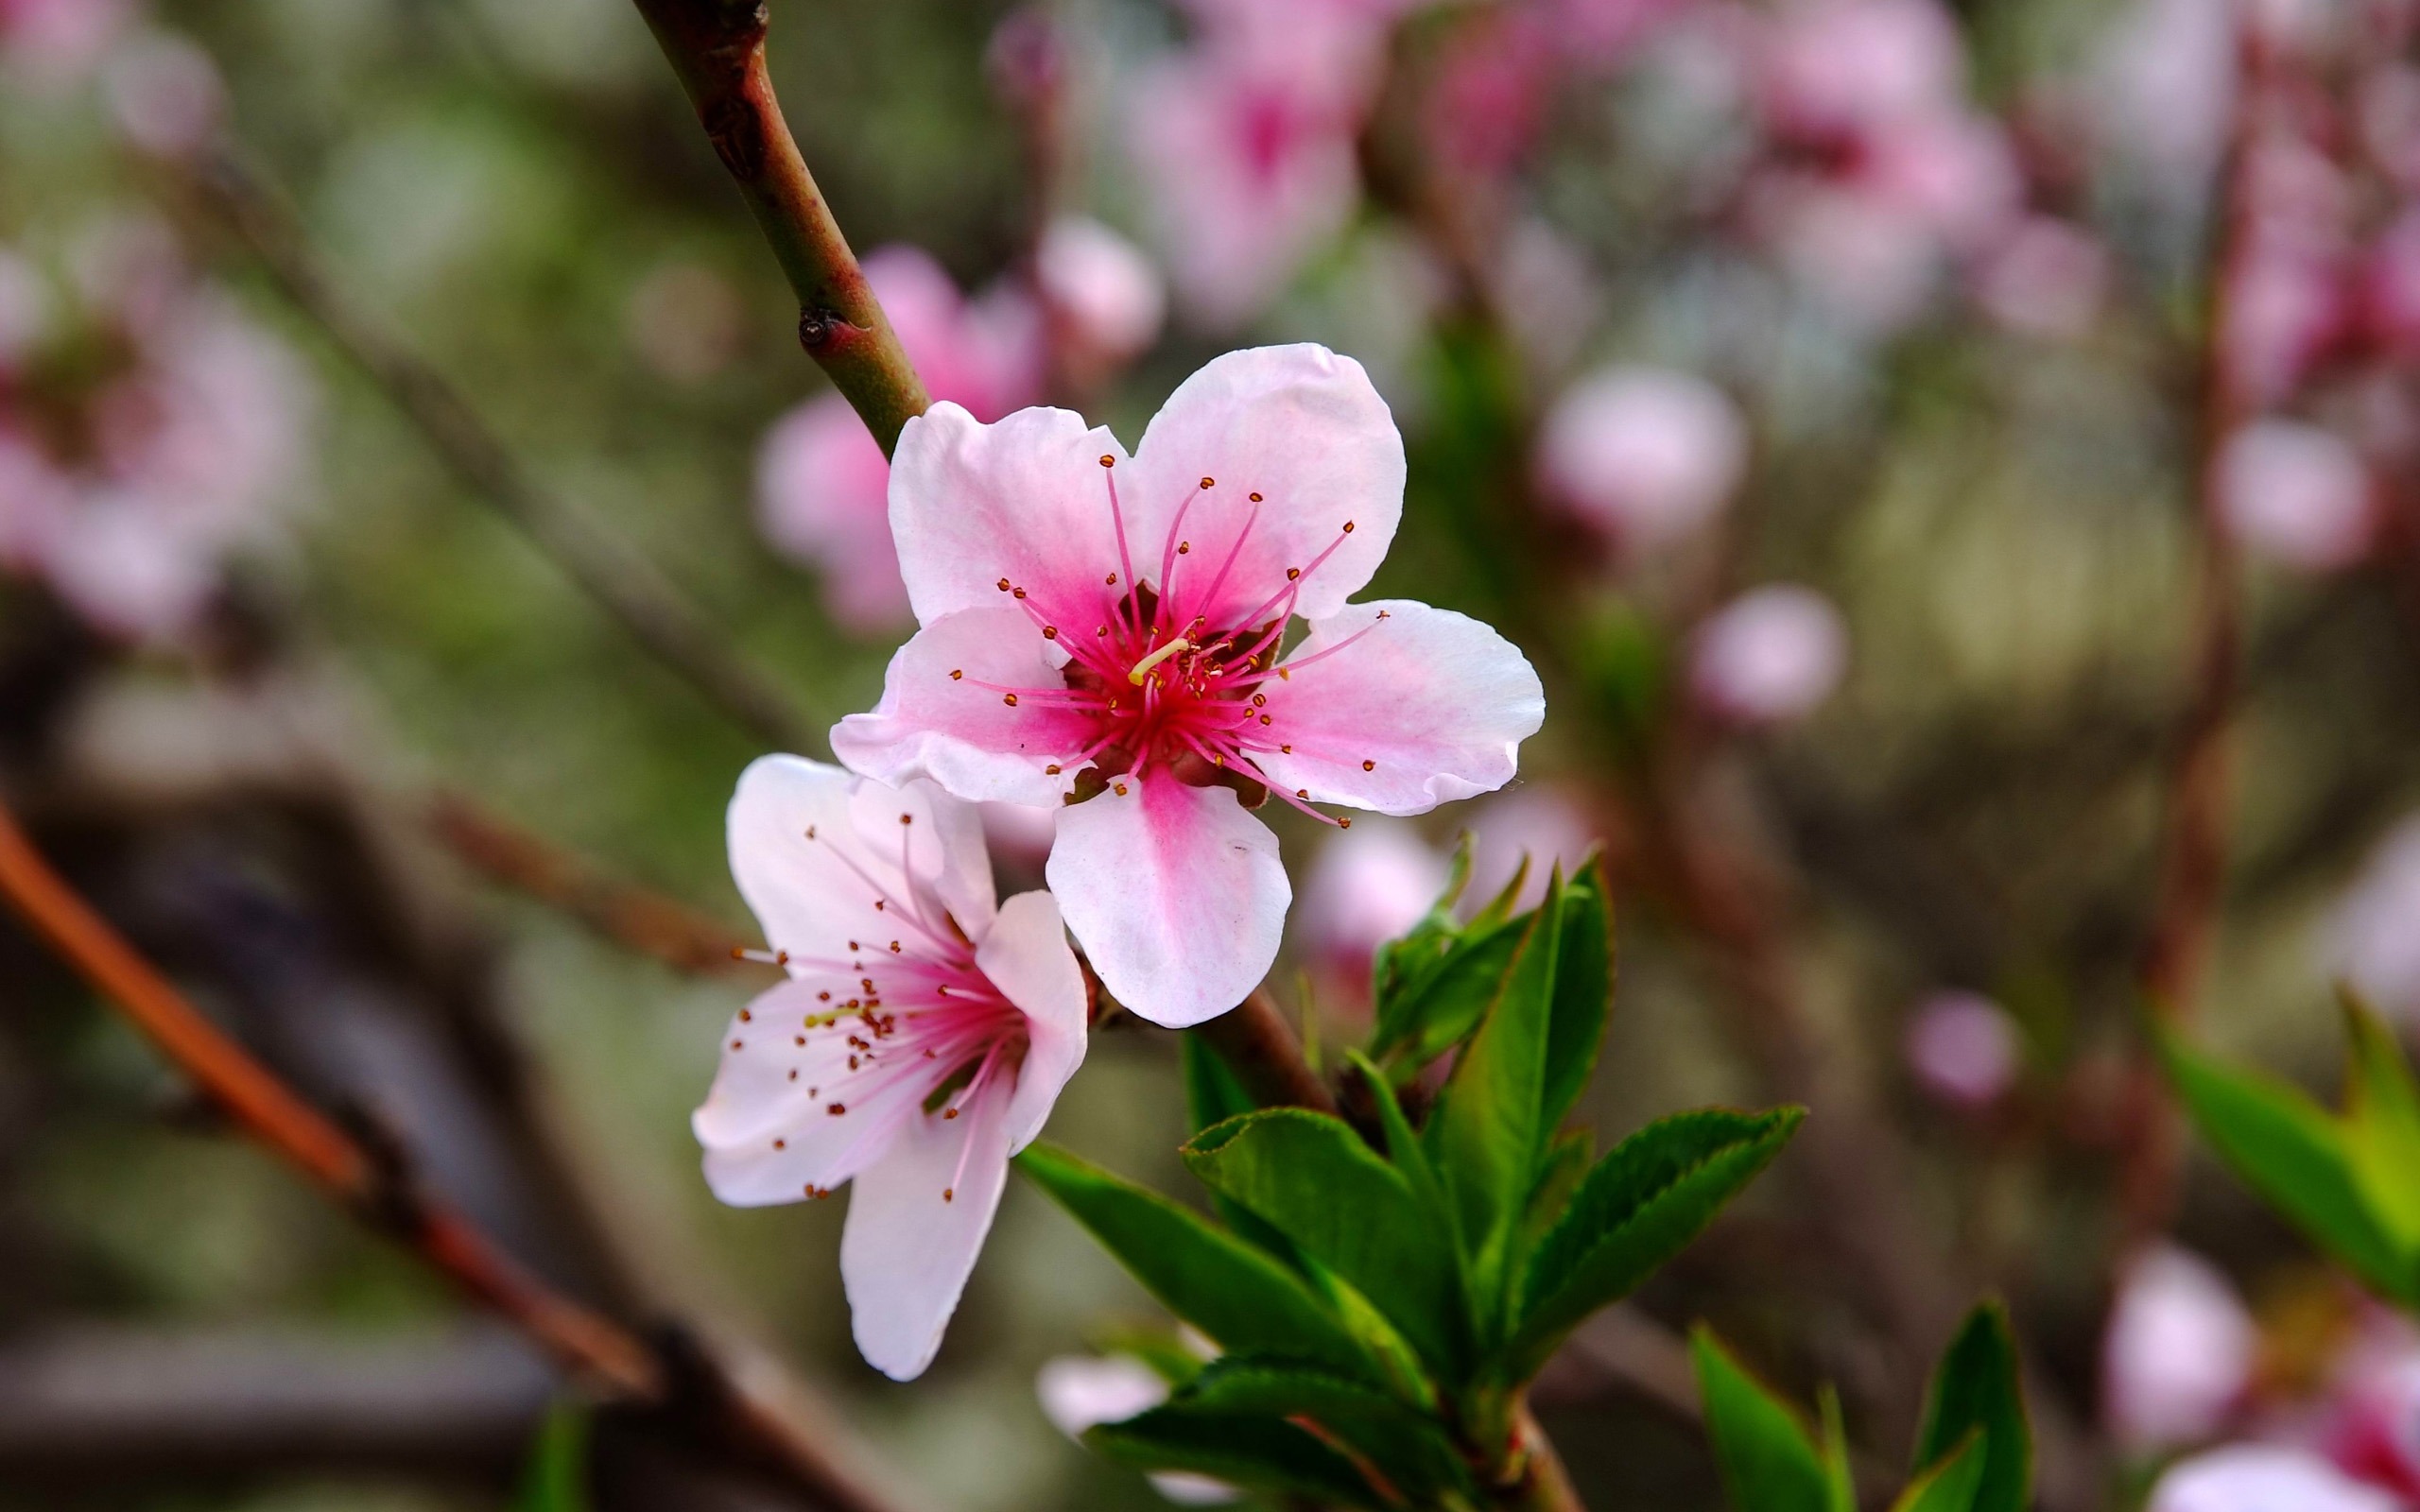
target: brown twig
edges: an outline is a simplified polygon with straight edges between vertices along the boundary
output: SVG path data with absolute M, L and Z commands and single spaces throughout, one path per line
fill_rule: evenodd
M 1259 1105 L 1301 1107 L 1335 1114 L 1339 1105 L 1327 1087 L 1306 1063 L 1299 1040 L 1265 989 L 1257 988 L 1236 1008 L 1200 1024 L 1195 1029 L 1212 1047 Z
M 730 1454 L 779 1470 L 822 1503 L 844 1512 L 892 1512 L 890 1502 L 843 1469 L 779 1413 L 691 1354 L 677 1352 L 550 1290 L 447 1204 L 414 1187 L 394 1152 L 373 1148 L 318 1112 L 185 999 L 48 865 L 5 809 L 0 807 L 0 893 L 55 952 L 139 1027 L 238 1124 L 363 1218 L 409 1246 L 465 1293 L 516 1327 L 562 1365 L 618 1400 L 661 1404 L 677 1393 L 708 1399 Z
M 855 407 L 888 455 L 907 421 L 931 403 L 799 151 L 774 94 L 766 64 L 767 9 L 761 0 L 634 0 L 686 90 L 717 155 L 744 194 L 801 303 L 801 343 Z
M 734 932 L 675 900 L 621 880 L 455 792 L 442 792 L 430 800 L 424 813 L 431 832 L 457 857 L 489 880 L 553 906 L 606 938 L 681 971 L 702 974 L 727 972 L 735 967 Z
M 2250 138 L 2258 129 L 2266 73 L 2263 48 L 2250 27 L 2239 26 L 2237 116 L 2221 179 L 2221 205 L 2203 337 L 2193 486 L 2198 555 L 2188 670 L 2191 690 L 2175 735 L 2155 900 L 2138 981 L 2148 1012 L 2170 1025 L 2189 1021 L 2222 897 L 2227 867 L 2228 738 L 2241 681 L 2240 551 L 2221 506 L 2217 458 L 2227 438 L 2256 406 L 2225 352 L 2235 291 L 2247 252 Z M 2127 1095 L 2128 1147 L 2121 1176 L 2121 1254 L 2130 1251 L 2167 1220 L 2182 1160 L 2182 1129 L 2148 1046 L 2138 1051 Z
M 813 735 L 789 698 L 756 669 L 729 651 L 730 638 L 645 557 L 586 511 L 541 486 L 454 386 L 424 359 L 351 303 L 339 291 L 285 201 L 232 152 L 221 150 L 203 158 L 188 180 L 202 209 L 242 241 L 291 303 L 396 406 L 464 487 L 497 509 L 658 661 L 742 727 L 783 749 L 808 750 Z

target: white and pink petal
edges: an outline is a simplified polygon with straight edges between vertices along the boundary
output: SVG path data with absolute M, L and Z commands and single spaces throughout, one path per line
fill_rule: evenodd
M 975 962 L 987 980 L 1025 1015 L 1028 1044 L 1005 1117 L 1009 1151 L 1023 1149 L 1039 1132 L 1058 1096 L 1081 1063 L 1088 1042 L 1088 993 L 1080 969 L 1070 947 L 1057 901 L 1046 891 L 1016 894 L 1000 906 L 996 920 L 977 945 Z
M 835 755 L 854 772 L 894 785 L 926 776 L 961 799 L 1054 805 L 1073 784 L 1074 756 L 1093 739 L 1091 722 L 1053 702 L 1064 682 L 1039 630 L 1016 610 L 984 609 L 947 615 L 922 629 L 895 654 L 887 672 L 884 696 L 873 712 L 846 716 L 830 733 Z M 1013 705 L 1003 689 L 1024 689 Z
M 1516 774 L 1518 745 L 1542 728 L 1544 688 L 1523 654 L 1494 629 L 1464 615 L 1410 601 L 1395 600 L 1356 605 L 1313 625 L 1307 637 L 1284 664 L 1286 675 L 1262 684 L 1270 725 L 1259 731 L 1252 758 L 1273 784 L 1315 802 L 1335 802 L 1393 815 L 1411 815 L 1500 788 Z
M 1224 786 L 1194 787 L 1161 773 L 1115 779 L 1103 794 L 1063 810 L 1046 875 L 1069 925 L 1108 991 L 1136 1015 L 1166 1027 L 1184 1027 L 1228 1011 L 1258 984 L 1274 962 L 1291 893 L 1273 833 Z
M 840 1265 L 856 1342 L 868 1362 L 895 1380 L 913 1380 L 932 1362 L 994 1220 L 1005 1182 L 1009 1150 L 1004 1117 L 1007 1099 L 1000 1084 L 992 1081 L 971 1099 L 954 1121 L 920 1112 L 906 1120 L 887 1153 L 855 1181 L 841 1244 Z

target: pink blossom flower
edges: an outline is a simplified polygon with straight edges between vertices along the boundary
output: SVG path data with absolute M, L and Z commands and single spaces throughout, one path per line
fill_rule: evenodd
M 2347 1478 L 2325 1459 L 2303 1450 L 2261 1445 L 2238 1445 L 2216 1450 L 2182 1462 L 2164 1474 L 2152 1493 L 2146 1512 L 2405 1512 L 2405 1503 L 2389 1493 Z
M 1534 465 L 1544 490 L 1631 550 L 1650 550 L 1682 539 L 1710 524 L 1736 488 L 1745 468 L 1748 436 L 1735 407 L 1720 389 L 1694 375 L 1660 369 L 1625 366 L 1604 369 L 1576 385 L 1556 401 L 1541 427 Z
M 1945 990 L 1924 999 L 1910 1017 L 1904 1039 L 1904 1057 L 1918 1084 L 1933 1098 L 1955 1108 L 1979 1109 L 1994 1104 L 2008 1091 L 2021 1070 L 2022 1047 L 2015 1025 L 1997 1004 L 1979 993 Z
M 1181 297 L 1194 318 L 1214 330 L 1237 327 L 1278 294 L 1310 255 L 1342 232 L 1359 198 L 1356 140 L 1375 92 L 1391 7 L 1333 0 L 1202 3 L 1203 34 L 1192 50 L 1143 71 L 1132 91 L 1131 141 L 1139 165 L 1154 192 L 1154 217 Z
M 1171 1392 L 1167 1383 L 1141 1360 L 1122 1354 L 1103 1356 L 1059 1356 L 1045 1362 L 1036 1376 L 1036 1395 L 1045 1415 L 1066 1436 L 1076 1438 L 1098 1424 L 1124 1421 L 1165 1402 Z M 1183 1504 L 1204 1505 L 1235 1501 L 1240 1495 L 1234 1487 L 1206 1476 L 1178 1471 L 1150 1474 L 1151 1485 L 1167 1499 Z
M 1962 93 L 1965 62 L 1955 22 L 1934 0 L 1804 0 L 1780 9 L 1765 45 L 1767 112 L 1788 133 L 1806 140 L 1856 137 L 1929 116 Z
M 1690 686 L 1709 710 L 1742 724 L 1779 724 L 1806 715 L 1829 696 L 1846 670 L 1848 641 L 1845 626 L 1828 599 L 1809 589 L 1791 585 L 1769 585 L 1746 593 L 1697 627 L 1690 655 Z
M 1124 365 L 1149 349 L 1158 337 L 1166 313 L 1166 292 L 1156 266 L 1126 238 L 1091 217 L 1070 215 L 1055 218 L 1041 239 L 1035 254 L 1035 284 L 1062 344 L 1104 368 Z
M 2407 1328 L 2394 1321 L 2404 1337 L 2362 1341 L 2370 1346 L 2345 1368 L 2334 1388 L 2327 1449 L 2340 1468 L 2364 1481 L 2393 1489 L 2405 1498 L 2420 1498 L 2420 1353 L 2415 1353 Z
M 829 610 L 843 626 L 868 632 L 893 628 L 909 616 L 888 514 L 889 466 L 873 436 L 840 395 L 827 392 L 791 410 L 769 431 L 758 456 L 757 491 L 759 527 L 776 550 L 821 570 Z M 912 246 L 877 249 L 863 261 L 865 274 L 931 395 L 994 419 L 1038 398 L 1042 380 L 1041 319 L 1028 298 L 1006 286 L 974 301 L 964 299 L 938 262 Z
M 767 756 L 743 772 L 728 814 L 733 876 L 789 978 L 741 1008 L 725 1034 L 720 1068 L 692 1124 L 715 1195 L 736 1207 L 817 1198 L 855 1179 L 839 1260 L 856 1343 L 870 1364 L 897 1380 L 915 1378 L 932 1360 L 995 1214 L 1010 1157 L 1034 1138 L 1085 1054 L 1087 990 L 1050 895 L 1029 891 L 998 903 L 975 809 L 921 782 L 895 790 L 798 757 Z
M 2347 979 L 2381 1010 L 2408 1020 L 2420 1013 L 2420 816 L 2407 817 L 2373 850 L 2358 878 L 2336 906 L 2328 930 L 2326 955 L 2330 972 Z
M 1988 316 L 2011 331 L 2038 338 L 2074 340 L 2089 333 L 2107 295 L 2111 273 L 2109 254 L 2100 241 L 2072 224 L 2049 215 L 2027 216 L 1983 262 L 1975 276 L 1976 300 Z
M 2254 1321 L 2229 1280 L 2204 1259 L 2173 1246 L 2162 1245 L 2137 1256 L 2125 1265 L 2102 1343 L 2103 1412 L 2112 1434 L 2127 1448 L 2146 1453 L 2206 1441 L 2223 1429 L 2251 1385 L 2258 1340 Z
M 2302 421 L 2273 418 L 2254 421 L 2228 438 L 2216 462 L 2217 503 L 2230 528 L 2251 548 L 2305 571 L 2326 571 L 2350 565 L 2367 551 L 2373 529 L 2372 485 L 2365 466 L 2350 445 L 2329 430 Z
M 130 19 L 134 9 L 129 0 L 0 0 L 0 61 L 36 86 L 53 90 L 73 87 L 86 79 Z
M 1365 823 L 1331 837 L 1322 847 L 1305 883 L 1300 935 L 1310 954 L 1347 979 L 1365 986 L 1377 948 L 1408 932 L 1429 911 L 1444 888 L 1449 875 L 1445 860 L 1408 824 Z
M 188 159 L 204 147 L 220 125 L 226 104 L 225 86 L 215 61 L 199 46 L 184 38 L 155 32 L 137 37 L 115 51 L 103 69 L 103 92 L 117 130 L 138 150 L 157 159 L 175 161 Z
M 1400 434 L 1358 363 L 1304 344 L 1228 352 L 1184 383 L 1150 422 L 1131 463 L 1114 435 L 1066 411 L 1030 408 L 990 426 L 946 403 L 910 422 L 901 438 L 890 507 L 908 589 L 922 628 L 892 660 L 880 705 L 836 727 L 834 751 L 852 768 L 889 782 L 926 775 L 962 798 L 1062 807 L 1046 876 L 1107 988 L 1140 1015 L 1177 1027 L 1224 1012 L 1256 984 L 1273 960 L 1291 892 L 1271 834 L 1244 806 L 1269 794 L 1305 811 L 1329 801 L 1405 816 L 1500 786 L 1514 775 L 1517 747 L 1543 721 L 1543 689 L 1525 659 L 1495 631 L 1463 616 L 1409 601 L 1349 602 L 1381 561 L 1400 518 L 1406 465 Z M 1288 653 L 1281 643 L 1297 614 L 1309 634 Z

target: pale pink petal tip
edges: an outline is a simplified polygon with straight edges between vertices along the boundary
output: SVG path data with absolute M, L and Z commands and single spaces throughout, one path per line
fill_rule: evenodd
M 2366 554 L 2374 529 L 2373 486 L 2367 470 L 2349 443 L 2322 427 L 2296 421 L 2265 418 L 2245 427 L 2227 439 L 2217 462 L 2219 504 L 2230 528 L 2253 549 L 2303 571 L 2327 571 L 2350 565 Z
M 2251 1383 L 2258 1342 L 2255 1323 L 2230 1280 L 2206 1260 L 2175 1246 L 2162 1244 L 2126 1265 L 2110 1314 L 2102 1349 L 2103 1411 L 2109 1429 L 2122 1443 L 2138 1452 L 2171 1450 L 2206 1441 L 2224 1428 Z
M 1035 252 L 1035 281 L 1046 307 L 1074 343 L 1110 363 L 1126 363 L 1149 349 L 1158 337 L 1166 314 L 1166 290 L 1157 268 L 1137 248 L 1101 222 L 1083 216 L 1063 216 L 1052 222 Z
M 2152 1494 L 2146 1512 L 2405 1512 L 2405 1503 L 2390 1493 L 2349 1478 L 2327 1460 L 2306 1450 L 2266 1445 L 2235 1445 L 2180 1462 L 2164 1474 Z
M 1743 724 L 1784 723 L 1809 713 L 1831 695 L 1847 668 L 1848 640 L 1845 625 L 1828 599 L 1807 588 L 1772 584 L 1745 593 L 1699 627 L 1691 651 L 1690 680 L 1697 696 L 1712 711 Z

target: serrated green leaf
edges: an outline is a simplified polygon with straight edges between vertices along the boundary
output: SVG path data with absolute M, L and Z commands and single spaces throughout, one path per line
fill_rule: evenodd
M 1952 1454 L 1911 1481 L 1893 1506 L 1893 1512 L 1972 1512 L 1984 1475 L 1985 1456 L 1981 1450 L 1982 1435 L 1971 1432 Z
M 2420 1299 L 2414 1271 L 2371 1210 L 2342 1126 L 2297 1089 L 2256 1072 L 2233 1070 L 2175 1037 L 2162 1034 L 2160 1043 L 2169 1079 L 2203 1137 L 2235 1174 L 2324 1249 L 2382 1294 L 2410 1305 Z
M 1546 1056 L 1546 1073 L 1540 1119 L 1542 1131 L 1551 1137 L 1585 1089 L 1598 1059 L 1614 992 L 1615 949 L 1612 895 L 1599 856 L 1592 855 L 1571 880 L 1564 897 L 1561 936 Z
M 1366 1297 L 1433 1366 L 1450 1375 L 1459 1374 L 1469 1352 L 1461 1323 L 1467 1315 L 1450 1234 L 1441 1229 L 1405 1175 L 1367 1146 L 1351 1126 L 1331 1116 L 1294 1108 L 1253 1112 L 1204 1131 L 1182 1150 L 1188 1168 L 1208 1187 L 1285 1235 L 1302 1252 L 1319 1261 Z
M 1357 1051 L 1346 1052 L 1375 1106 L 1390 1161 L 1402 1174 L 1432 1220 L 1445 1229 L 1451 1242 L 1453 1217 L 1450 1205 L 1417 1132 L 1411 1126 L 1388 1078 L 1369 1057 Z
M 516 1512 L 589 1512 L 588 1472 L 589 1416 L 575 1400 L 558 1400 L 549 1410 L 535 1439 L 515 1503 Z
M 1208 1366 L 1174 1404 L 1201 1413 L 1233 1413 L 1310 1419 L 1358 1458 L 1375 1469 L 1394 1489 L 1419 1505 L 1434 1505 L 1442 1494 L 1474 1495 L 1467 1466 L 1445 1429 L 1434 1417 L 1412 1410 L 1395 1399 L 1347 1380 L 1286 1362 L 1227 1355 Z
M 2342 1122 L 2346 1150 L 2360 1192 L 2374 1219 L 2399 1254 L 2409 1258 L 2420 1250 L 2420 1093 L 2415 1093 L 2411 1068 L 2389 1028 L 2347 989 L 2342 1000 L 2348 1045 L 2346 1109 Z
M 1217 1228 L 1190 1211 L 1047 1143 L 1035 1143 L 1014 1159 L 1017 1166 L 1098 1239 L 1134 1279 L 1172 1312 L 1230 1350 L 1258 1350 L 1293 1355 L 1357 1378 L 1386 1383 L 1390 1375 L 1303 1279 L 1276 1259 Z
M 1524 1279 L 1518 1328 L 1499 1365 L 1512 1381 L 1525 1380 L 1541 1366 L 1568 1332 L 1591 1314 L 1625 1295 L 1686 1245 L 1781 1150 L 1805 1115 L 1793 1108 L 1754 1114 L 1725 1109 L 1703 1109 L 1661 1119 L 1622 1142 L 1588 1173 L 1561 1219 L 1538 1246 Z
M 1524 931 L 1519 947 L 1478 1030 L 1467 1042 L 1431 1113 L 1423 1140 L 1456 1214 L 1457 1229 L 1466 1246 L 1473 1302 L 1483 1340 L 1501 1339 L 1511 1320 L 1517 1273 L 1518 1234 L 1545 1142 L 1541 1122 L 1546 1050 L 1561 931 L 1563 885 L 1557 877 L 1543 906 L 1514 924 Z
M 1692 1333 L 1691 1349 L 1705 1410 L 1706 1425 L 1722 1482 L 1736 1512 L 1833 1512 L 1832 1478 L 1806 1423 L 1795 1411 L 1739 1365 L 1709 1330 L 1701 1327 Z
M 1106 1458 L 1144 1471 L 1179 1470 L 1207 1475 L 1239 1486 L 1355 1507 L 1382 1508 L 1388 1504 L 1348 1458 L 1284 1418 L 1197 1413 L 1170 1403 L 1119 1423 L 1097 1426 L 1083 1434 L 1085 1443 Z
M 1979 1433 L 1980 1469 L 1972 1512 L 2023 1512 L 2030 1499 L 2032 1478 L 2032 1446 L 2024 1402 L 2015 1344 L 2004 1309 L 1989 1301 L 1974 1310 L 1945 1353 L 1931 1383 L 1912 1465 L 1919 1473 L 1936 1468 Z

